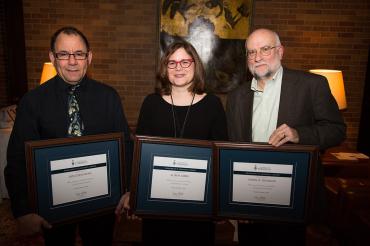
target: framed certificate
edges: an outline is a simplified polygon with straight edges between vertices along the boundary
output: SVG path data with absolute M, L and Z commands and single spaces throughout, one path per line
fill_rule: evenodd
M 216 210 L 219 217 L 242 219 L 247 219 L 290 222 L 305 222 L 312 202 L 312 191 L 314 190 L 316 165 L 318 158 L 318 152 L 317 148 L 313 146 L 291 145 L 284 145 L 277 148 L 270 145 L 257 145 L 241 143 L 220 142 L 216 142 L 214 154 L 216 179 Z
M 131 188 L 130 206 L 136 215 L 151 217 L 159 216 L 162 218 L 167 217 L 173 217 L 212 218 L 213 209 L 213 188 L 212 183 L 213 179 L 212 162 L 212 142 L 197 140 L 140 136 L 136 136 Z
M 122 163 L 124 163 L 122 133 L 111 133 L 107 134 L 93 135 L 71 138 L 64 138 L 26 142 L 26 157 L 28 177 L 29 199 L 34 212 L 46 219 L 49 223 L 57 224 L 105 213 L 112 212 L 117 204 L 124 190 L 124 169 Z

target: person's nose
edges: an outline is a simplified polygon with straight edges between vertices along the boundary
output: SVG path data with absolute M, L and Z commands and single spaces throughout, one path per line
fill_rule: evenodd
M 260 51 L 258 51 L 257 53 L 256 51 L 255 59 L 254 57 L 255 62 L 261 61 L 262 60 L 262 56 Z
M 70 54 L 69 56 L 68 63 L 72 65 L 76 64 L 77 62 L 77 61 L 74 54 Z
M 179 61 L 178 63 L 176 63 L 175 71 L 176 70 L 181 70 L 182 68 L 181 64 L 180 63 Z

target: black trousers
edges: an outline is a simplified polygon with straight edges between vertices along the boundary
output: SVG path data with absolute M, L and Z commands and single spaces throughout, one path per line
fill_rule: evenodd
M 75 246 L 76 232 L 78 227 L 80 236 L 82 240 L 84 246 L 112 245 L 114 224 L 115 218 L 114 214 L 110 214 L 85 220 L 75 224 L 70 224 L 66 225 L 56 226 L 49 230 L 44 229 L 44 235 L 45 245 L 50 246 Z
M 275 224 L 255 222 L 250 224 L 238 223 L 238 233 L 239 245 L 270 245 L 299 246 L 304 246 L 306 243 L 306 226 L 302 224 Z
M 143 245 L 148 245 L 214 245 L 215 241 L 215 224 L 211 221 L 198 221 L 176 220 L 165 220 L 147 219 L 143 219 L 142 221 Z

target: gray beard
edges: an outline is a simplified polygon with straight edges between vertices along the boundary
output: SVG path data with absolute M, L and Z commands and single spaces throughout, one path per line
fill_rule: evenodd
M 264 76 L 260 76 L 255 73 L 253 73 L 253 77 L 257 80 L 260 80 L 266 78 L 270 78 L 268 77 L 272 76 L 272 72 L 270 71 L 268 71 Z

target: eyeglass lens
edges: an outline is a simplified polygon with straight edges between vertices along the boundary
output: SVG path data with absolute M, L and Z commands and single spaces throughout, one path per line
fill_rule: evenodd
M 88 54 L 87 52 L 78 52 L 74 53 L 62 52 L 57 52 L 59 53 L 55 53 L 55 57 L 60 60 L 68 60 L 72 56 L 77 60 L 85 60 L 87 58 Z
M 193 61 L 192 59 L 182 59 L 184 60 L 176 61 L 172 60 L 168 61 L 167 66 L 169 67 L 167 68 L 173 69 L 177 67 L 177 63 L 178 65 L 179 63 L 182 68 L 186 68 L 190 67 L 190 66 Z
M 260 51 L 260 55 L 265 56 L 267 56 L 271 54 L 271 50 L 279 46 L 263 46 L 265 47 L 261 47 L 259 53 Z M 256 50 L 248 50 L 247 53 L 248 58 L 250 59 L 254 59 L 256 56 L 258 51 Z

